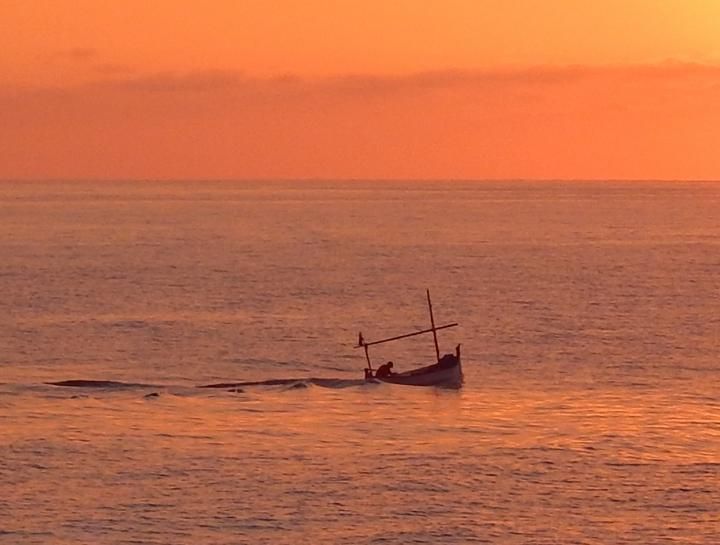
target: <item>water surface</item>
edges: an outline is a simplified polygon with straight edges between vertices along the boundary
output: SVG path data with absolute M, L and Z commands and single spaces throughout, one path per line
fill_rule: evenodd
M 720 541 L 720 213 L 720 183 L 382 183 L 7 183 L 0 187 L 0 543 L 197 543 L 340 544 L 403 543 L 714 543 Z M 437 322 L 459 321 L 460 327 L 439 332 L 442 353 L 462 344 L 467 385 L 459 391 L 362 384 L 364 356 L 352 348 L 360 329 L 367 340 L 428 327 L 424 289 L 431 288 Z M 390 359 L 402 370 L 434 357 L 431 336 L 373 349 L 377 363 Z M 213 391 L 196 387 L 204 383 L 271 382 Z M 47 383 L 68 380 L 96 381 L 61 387 Z

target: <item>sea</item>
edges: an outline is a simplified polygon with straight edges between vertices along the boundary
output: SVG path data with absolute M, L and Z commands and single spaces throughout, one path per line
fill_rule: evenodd
M 0 545 L 213 544 L 323 545 L 418 544 L 720 544 L 720 183 L 706 182 L 373 181 L 223 182 L 0 182 Z M 430 328 L 426 289 L 431 293 L 435 324 L 460 323 L 437 333 L 441 355 L 461 344 L 465 382 L 460 390 L 364 382 L 365 353 L 354 348 L 360 331 L 367 342 Z M 434 362 L 433 335 L 420 335 L 369 348 L 374 365 L 392 360 L 398 372 Z

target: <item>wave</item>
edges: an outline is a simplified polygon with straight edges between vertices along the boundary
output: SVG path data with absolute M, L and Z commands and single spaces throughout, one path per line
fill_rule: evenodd
M 363 385 L 367 382 L 363 379 L 316 378 L 311 377 L 309 378 L 268 379 L 268 380 L 210 384 L 197 386 L 198 388 L 213 389 L 223 389 L 256 386 L 288 386 L 298 388 L 309 385 L 314 385 L 329 388 L 343 388 Z
M 202 389 L 223 389 L 227 390 L 257 386 L 285 386 L 289 389 L 308 387 L 312 385 L 321 387 L 338 389 L 363 385 L 367 382 L 363 379 L 322 378 L 311 377 L 307 378 L 287 378 L 252 381 L 230 382 L 201 385 L 195 387 Z M 111 389 L 156 388 L 163 388 L 163 385 L 124 382 L 109 380 L 72 379 L 52 382 L 46 382 L 44 384 L 61 387 Z
M 53 382 L 46 382 L 45 384 L 64 387 L 89 388 L 141 388 L 155 388 L 159 387 L 158 385 L 135 383 L 128 383 L 116 381 L 104 380 L 97 380 L 76 379 Z

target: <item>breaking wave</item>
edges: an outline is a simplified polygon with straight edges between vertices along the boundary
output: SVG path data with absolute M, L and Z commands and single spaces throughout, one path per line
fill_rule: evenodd
M 363 379 L 346 379 L 324 378 L 314 378 L 309 378 L 271 379 L 267 380 L 211 384 L 198 386 L 200 388 L 208 388 L 221 389 L 256 386 L 280 386 L 303 387 L 301 386 L 294 386 L 302 384 L 306 385 L 312 385 L 329 388 L 343 388 L 363 385 L 367 382 Z
M 135 383 L 128 383 L 116 381 L 104 380 L 97 380 L 76 379 L 53 382 L 46 382 L 45 384 L 64 387 L 89 388 L 104 388 L 108 389 L 113 388 L 155 388 L 159 387 L 158 385 Z
M 313 385 L 321 387 L 338 389 L 359 386 L 366 384 L 364 379 L 316 378 L 311 376 L 310 378 L 295 378 L 273 379 L 254 381 L 229 382 L 200 385 L 195 387 L 202 389 L 222 389 L 226 390 L 249 387 L 282 386 L 289 388 L 301 388 Z M 59 387 L 111 389 L 156 388 L 163 388 L 163 385 L 154 384 L 134 383 L 106 380 L 73 379 L 53 382 L 46 382 L 45 384 Z

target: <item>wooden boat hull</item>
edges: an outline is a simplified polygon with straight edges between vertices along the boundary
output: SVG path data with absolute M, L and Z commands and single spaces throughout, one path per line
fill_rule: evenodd
M 453 355 L 446 355 L 439 363 L 405 372 L 383 377 L 374 377 L 374 380 L 394 384 L 413 386 L 432 386 L 457 389 L 462 387 L 463 381 L 462 365 L 460 359 Z

